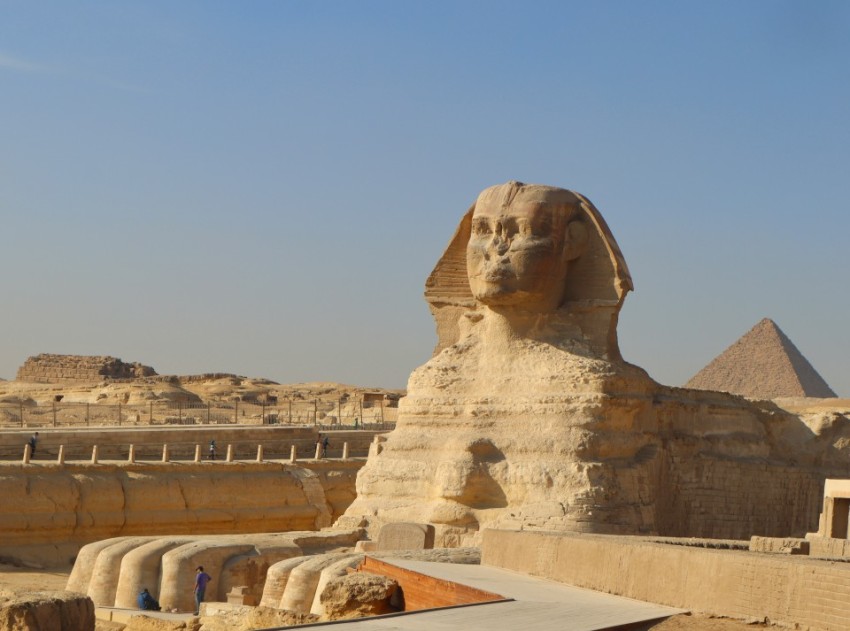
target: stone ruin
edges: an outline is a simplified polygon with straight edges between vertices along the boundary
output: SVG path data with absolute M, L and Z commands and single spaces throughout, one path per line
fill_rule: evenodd
M 112 379 L 133 379 L 158 375 L 153 368 L 137 362 L 126 363 L 117 358 L 109 356 L 91 356 L 48 354 L 40 354 L 28 358 L 18 370 L 16 377 L 17 381 L 41 383 L 94 382 Z

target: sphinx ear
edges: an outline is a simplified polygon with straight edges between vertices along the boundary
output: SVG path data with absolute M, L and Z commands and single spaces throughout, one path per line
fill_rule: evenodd
M 583 254 L 587 248 L 589 239 L 587 229 L 583 221 L 578 220 L 574 220 L 567 225 L 566 235 L 565 254 L 566 260 L 574 260 Z

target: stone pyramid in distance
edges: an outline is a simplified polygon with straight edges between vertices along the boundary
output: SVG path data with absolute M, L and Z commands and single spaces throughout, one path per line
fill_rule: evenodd
M 834 392 L 791 341 L 772 320 L 765 318 L 713 360 L 686 383 L 685 388 L 722 391 L 757 399 L 772 399 L 786 397 L 837 397 Z

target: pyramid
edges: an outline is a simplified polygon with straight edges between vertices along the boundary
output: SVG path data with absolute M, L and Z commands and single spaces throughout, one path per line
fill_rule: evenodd
M 772 320 L 765 318 L 713 360 L 684 385 L 688 388 L 722 391 L 758 399 L 771 399 L 785 397 L 837 397 L 834 392 L 791 341 Z

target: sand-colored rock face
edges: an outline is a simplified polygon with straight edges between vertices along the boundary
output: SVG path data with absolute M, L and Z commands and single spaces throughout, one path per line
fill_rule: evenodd
M 311 463 L 312 469 L 301 466 L 268 462 L 264 463 L 229 463 L 225 466 L 204 467 L 188 463 L 71 465 L 44 467 L 23 473 L 12 466 L 0 467 L 0 495 L 11 509 L 0 514 L 0 555 L 45 563 L 66 562 L 84 544 L 109 537 L 126 536 L 225 534 L 317 529 L 337 518 L 354 498 L 354 477 L 360 465 L 354 462 Z
M 46 592 L 0 591 L 0 629 L 12 631 L 93 631 L 95 627 L 94 605 L 91 599 L 82 594 L 70 592 Z
M 27 359 L 17 372 L 16 380 L 49 383 L 57 383 L 71 381 L 95 381 L 108 378 L 117 379 L 130 379 L 157 375 L 153 368 L 137 363 L 126 363 L 117 358 L 106 356 L 89 356 L 46 354 L 40 354 Z
M 600 214 L 584 197 L 568 191 L 513 182 L 484 191 L 466 215 L 426 284 L 426 296 L 436 320 L 439 340 L 434 357 L 410 376 L 407 396 L 401 402 L 397 429 L 374 447 L 357 481 L 358 496 L 341 523 L 366 515 L 372 522 L 419 521 L 437 525 L 437 545 L 453 545 L 485 525 L 599 532 L 744 537 L 759 533 L 803 533 L 817 516 L 821 480 L 827 472 L 848 472 L 848 459 L 838 451 L 847 447 L 835 434 L 850 435 L 847 424 L 817 435 L 797 417 L 768 404 L 754 405 L 732 395 L 661 387 L 642 370 L 622 360 L 617 344 L 616 317 L 632 282 L 620 250 Z

